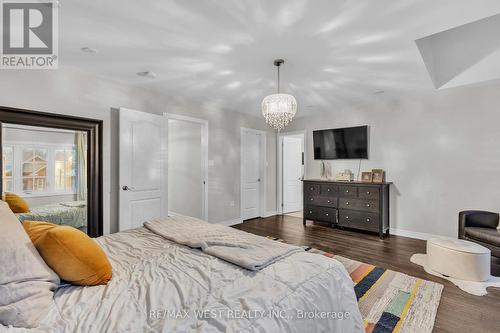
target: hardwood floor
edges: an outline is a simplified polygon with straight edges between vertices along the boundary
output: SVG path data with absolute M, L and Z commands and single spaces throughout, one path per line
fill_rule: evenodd
M 443 284 L 444 288 L 433 332 L 500 332 L 500 288 L 490 288 L 488 295 L 480 297 L 465 293 L 448 281 L 428 274 L 419 266 L 412 264 L 409 259 L 413 253 L 425 253 L 425 241 L 398 236 L 391 236 L 384 240 L 380 240 L 377 235 L 367 234 L 333 228 L 308 221 L 305 228 L 302 224 L 302 219 L 291 216 L 275 216 L 267 218 L 250 220 L 235 226 L 235 228 L 263 236 L 277 237 L 297 245 L 306 245 L 356 260 L 372 264 Z M 493 264 L 491 273 L 500 276 L 500 264 Z

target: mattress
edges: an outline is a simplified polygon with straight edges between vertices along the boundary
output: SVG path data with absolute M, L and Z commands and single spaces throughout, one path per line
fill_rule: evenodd
M 113 267 L 113 278 L 107 286 L 82 287 L 63 285 L 55 293 L 53 306 L 38 328 L 33 329 L 9 328 L 10 332 L 245 332 L 364 332 L 363 326 L 351 280 L 341 263 L 314 253 L 298 252 L 276 262 L 259 271 L 250 271 L 194 249 L 171 242 L 143 228 L 139 228 L 104 236 L 96 239 L 107 254 Z
M 18 218 L 21 222 L 26 220 L 37 221 L 43 221 L 60 225 L 68 225 L 80 229 L 84 229 L 87 225 L 87 210 L 85 201 L 76 201 L 72 202 L 65 202 L 32 207 L 30 212 L 24 213 L 16 214 Z

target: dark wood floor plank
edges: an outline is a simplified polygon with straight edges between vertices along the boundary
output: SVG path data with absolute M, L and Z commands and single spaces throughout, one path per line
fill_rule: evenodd
M 269 236 L 283 239 L 293 244 L 310 246 L 352 259 L 376 265 L 421 278 L 443 284 L 444 288 L 434 328 L 434 332 L 465 332 L 469 333 L 478 332 L 500 332 L 500 288 L 490 288 L 490 294 L 481 297 L 473 296 L 462 291 L 450 282 L 428 274 L 419 266 L 412 264 L 409 259 L 414 253 L 425 253 L 425 241 L 397 236 L 391 236 L 383 241 L 376 234 L 365 234 L 346 230 L 334 229 L 328 226 L 308 222 L 305 228 L 302 224 L 302 219 L 290 216 L 273 216 L 268 218 L 262 218 L 251 220 L 235 226 L 235 228 L 263 236 Z M 500 265 L 493 264 L 492 271 L 495 275 L 500 275 Z

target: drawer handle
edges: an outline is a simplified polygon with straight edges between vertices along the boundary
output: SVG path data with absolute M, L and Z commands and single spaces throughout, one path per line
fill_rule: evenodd
M 312 192 L 313 188 L 313 187 L 311 187 L 310 189 Z
M 327 191 L 330 192 L 330 189 L 328 187 Z
M 370 219 L 368 218 L 367 217 L 366 222 L 370 222 Z
M 349 205 L 349 202 L 346 202 L 346 205 Z
M 347 219 L 349 219 L 349 216 L 344 217 Z
M 366 194 L 369 195 L 370 193 L 370 191 L 367 191 Z
M 315 199 L 311 198 L 310 197 L 310 201 L 313 201 Z
M 332 201 L 328 200 L 326 201 L 329 203 Z
M 327 214 L 326 212 L 326 216 L 329 216 L 328 212 Z
M 309 211 L 309 214 L 312 214 L 312 211 Z
M 344 191 L 347 193 L 349 193 L 349 190 Z
M 370 204 L 366 204 L 366 207 L 370 207 Z

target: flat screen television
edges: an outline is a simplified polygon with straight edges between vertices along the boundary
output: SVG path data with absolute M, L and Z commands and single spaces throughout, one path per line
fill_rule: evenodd
M 335 129 L 319 130 L 313 131 L 314 159 L 318 160 L 335 159 L 368 159 L 368 126 L 359 126 L 357 127 L 341 128 Z

